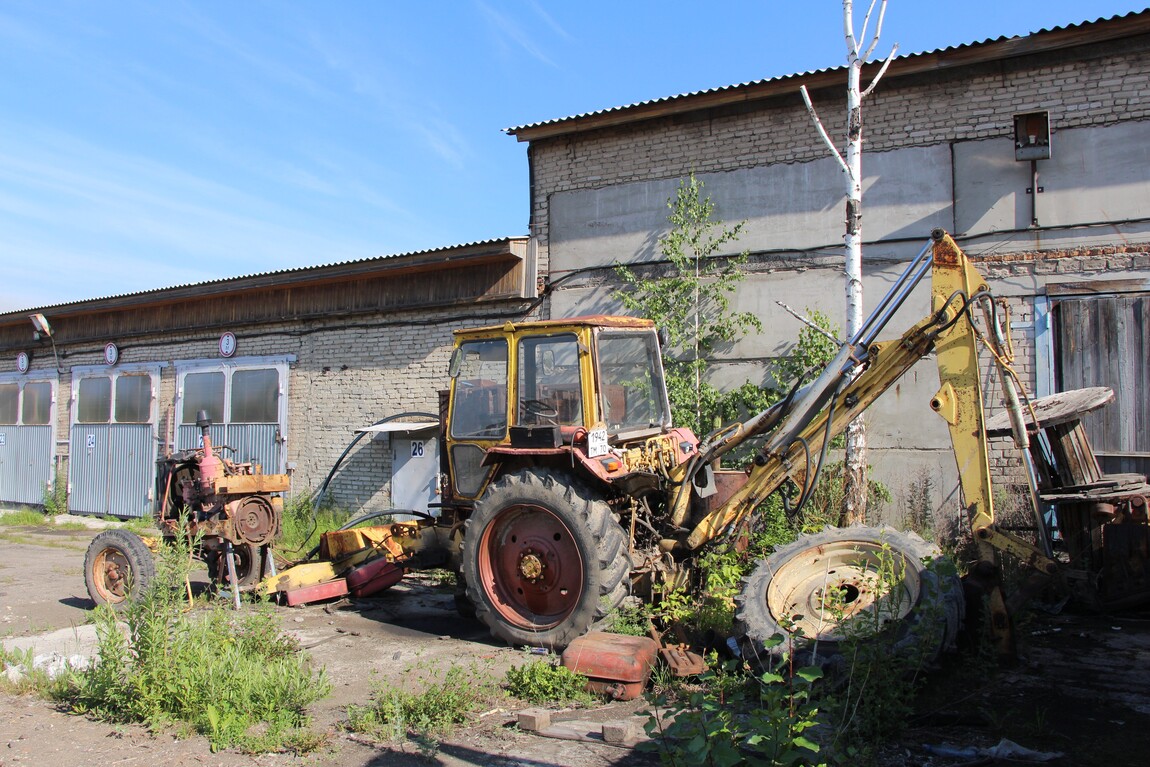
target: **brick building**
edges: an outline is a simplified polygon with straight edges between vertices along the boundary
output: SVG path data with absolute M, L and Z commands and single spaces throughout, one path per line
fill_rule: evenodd
M 157 495 L 155 458 L 197 445 L 196 413 L 204 408 L 213 422 L 212 442 L 236 448 L 231 458 L 260 464 L 265 473 L 291 472 L 294 493 L 316 489 L 359 428 L 404 411 L 438 414 L 437 392 L 444 387 L 453 328 L 525 318 L 537 307 L 536 282 L 526 238 L 512 238 L 428 251 L 198 284 L 0 314 L 0 503 L 39 504 L 48 486 L 67 481 L 72 512 L 133 517 L 149 515 Z M 408 492 L 434 501 L 435 450 L 418 451 L 419 462 L 404 461 L 422 434 L 384 434 L 357 442 L 331 486 L 332 499 L 347 508 L 389 508 L 393 467 L 408 466 Z M 52 330 L 50 335 L 33 328 L 31 314 L 42 315 Z
M 269 471 L 291 471 L 295 493 L 316 488 L 359 427 L 403 411 L 436 412 L 436 391 L 445 385 L 451 329 L 531 316 L 557 317 L 619 310 L 610 296 L 615 262 L 651 262 L 666 224 L 666 202 L 682 179 L 694 171 L 726 221 L 748 221 L 737 249 L 751 250 L 750 277 L 740 288 L 738 304 L 762 317 L 766 330 L 722 353 L 720 382 L 763 381 L 772 358 L 786 352 L 799 327 L 774 301 L 842 316 L 842 195 L 839 171 L 809 121 L 797 89 L 805 83 L 832 133 L 845 111 L 845 71 L 837 68 L 720 88 L 509 129 L 527 147 L 532 179 L 530 236 L 371 260 L 268 274 L 0 314 L 0 502 L 37 504 L 57 476 L 69 482 L 73 510 L 140 517 L 151 509 L 156 456 L 195 444 L 194 415 L 199 403 L 218 410 L 217 437 Z M 1019 369 L 1036 394 L 1095 383 L 1114 385 L 1120 400 L 1092 425 L 1095 446 L 1111 470 L 1148 470 L 1150 412 L 1139 393 L 1147 386 L 1144 303 L 1150 287 L 1150 18 L 1146 12 L 898 58 L 864 106 L 864 271 L 869 307 L 936 226 L 953 232 L 1009 303 Z M 870 411 L 869 431 L 876 474 L 901 500 L 929 481 L 938 508 L 954 498 L 955 476 L 946 430 L 925 404 L 938 385 L 932 362 L 924 362 Z M 392 476 L 414 437 L 363 439 L 353 450 L 331 493 L 342 506 L 380 507 L 393 502 Z M 1016 160 L 1016 125 L 1024 142 L 1048 124 L 1050 159 Z M 890 325 L 899 331 L 926 312 L 925 290 Z M 32 313 L 45 315 L 53 332 L 33 339 Z
M 1095 445 L 1110 471 L 1150 470 L 1150 413 L 1142 395 L 1147 383 L 1144 304 L 1150 270 L 1150 11 L 1114 18 L 897 58 L 863 106 L 864 138 L 863 260 L 866 306 L 873 306 L 935 227 L 945 227 L 980 264 L 996 294 L 1008 299 L 1018 367 L 1030 391 L 1039 394 L 1093 384 L 1111 385 L 1119 400 L 1090 424 Z M 658 234 L 667 231 L 667 201 L 687 174 L 697 174 L 723 222 L 746 221 L 745 234 L 730 250 L 750 250 L 749 277 L 739 289 L 737 308 L 757 312 L 765 330 L 721 354 L 718 378 L 727 384 L 764 380 L 771 358 L 786 352 L 800 327 L 775 301 L 843 317 L 842 243 L 844 198 L 841 172 L 816 132 L 798 91 L 805 84 L 832 137 L 844 134 L 846 69 L 836 68 L 693 93 L 508 129 L 529 146 L 532 186 L 531 236 L 538 246 L 541 272 L 556 284 L 546 309 L 555 317 L 612 309 L 613 263 L 655 262 Z M 932 360 L 922 362 L 867 414 L 871 464 L 896 497 L 895 516 L 904 499 L 929 482 L 938 508 L 954 497 L 957 478 L 943 422 L 925 407 L 939 384 Z M 895 336 L 928 311 L 925 285 L 889 328 Z M 999 454 L 999 471 L 1007 471 L 1011 461 Z

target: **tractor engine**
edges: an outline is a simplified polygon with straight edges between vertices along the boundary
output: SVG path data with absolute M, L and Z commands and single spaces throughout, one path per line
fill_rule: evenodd
M 226 446 L 214 447 L 209 434 L 211 422 L 201 410 L 196 423 L 202 434 L 202 448 L 174 453 L 163 461 L 164 490 L 158 516 L 158 526 L 166 539 L 174 539 L 182 535 L 200 541 L 200 554 L 207 564 L 213 580 L 224 581 L 230 578 L 220 561 L 229 551 L 236 556 L 236 580 L 244 587 L 256 584 L 262 577 L 265 563 L 270 561 L 269 545 L 279 536 L 282 524 L 283 502 L 281 494 L 290 488 L 290 477 L 286 475 L 264 475 L 256 464 L 235 462 L 217 453 L 233 450 Z

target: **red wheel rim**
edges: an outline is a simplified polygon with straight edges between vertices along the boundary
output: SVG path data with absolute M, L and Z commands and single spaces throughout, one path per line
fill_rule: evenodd
M 117 604 L 123 601 L 128 595 L 131 568 L 126 556 L 118 549 L 111 547 L 102 550 L 94 557 L 93 564 L 94 586 L 101 598 L 109 604 Z
M 529 505 L 515 505 L 501 511 L 485 529 L 478 548 L 478 568 L 483 588 L 497 613 L 510 624 L 523 630 L 547 630 L 559 624 L 575 610 L 583 594 L 584 566 L 578 544 L 562 519 L 544 507 Z

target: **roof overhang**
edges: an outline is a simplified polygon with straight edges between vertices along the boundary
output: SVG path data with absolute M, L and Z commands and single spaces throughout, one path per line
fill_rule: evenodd
M 846 85 L 847 67 L 837 67 L 669 97 L 591 113 L 509 128 L 504 131 L 522 143 L 636 123 L 648 120 L 756 102 L 786 95 L 799 99 L 798 90 L 802 84 L 810 90 Z M 894 59 L 884 76 L 885 81 L 905 77 L 956 69 L 974 65 L 1118 40 L 1150 33 L 1150 10 L 1113 18 L 1041 31 L 1024 37 L 1001 38 L 928 52 L 912 54 Z M 871 62 L 864 69 L 864 79 L 878 70 L 882 62 Z

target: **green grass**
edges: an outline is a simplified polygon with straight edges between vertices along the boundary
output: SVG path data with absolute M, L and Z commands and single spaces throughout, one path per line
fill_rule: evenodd
M 464 666 L 452 663 L 439 679 L 435 675 L 418 690 L 411 689 L 420 675 L 409 672 L 404 674 L 404 685 L 382 684 L 377 686 L 368 705 L 353 705 L 348 708 L 348 729 L 387 741 L 399 741 L 411 736 L 425 746 L 435 738 L 446 736 L 500 693 L 489 674 L 474 665 Z
M 285 504 L 282 520 L 281 536 L 276 545 L 276 549 L 282 552 L 290 558 L 303 555 L 319 543 L 321 535 L 326 532 L 338 529 L 350 519 L 351 515 L 348 511 L 332 506 L 322 506 L 313 513 L 313 505 L 309 494 L 300 494 Z
M 557 663 L 530 657 L 523 665 L 510 667 L 506 673 L 503 686 L 509 694 L 521 700 L 535 704 L 566 704 L 571 703 L 589 705 L 596 699 L 586 688 L 588 678 Z
M 0 526 L 47 526 L 53 524 L 51 518 L 42 512 L 29 509 L 23 509 L 21 510 L 11 511 L 0 515 Z

